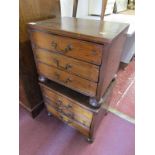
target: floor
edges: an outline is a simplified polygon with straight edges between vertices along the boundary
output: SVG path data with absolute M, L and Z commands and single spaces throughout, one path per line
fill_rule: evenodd
M 45 109 L 41 112 L 37 118 L 33 119 L 31 117 L 21 106 L 20 109 L 20 118 L 19 120 L 20 124 L 19 128 L 20 132 L 20 155 L 135 155 L 135 137 L 134 132 L 135 128 L 134 121 L 135 114 L 134 113 L 134 86 L 135 82 L 134 77 L 134 59 L 125 69 L 118 72 L 118 76 L 116 81 L 116 85 L 112 94 L 108 115 L 103 119 L 98 129 L 95 141 L 91 144 L 87 143 L 83 136 L 82 136 L 75 130 L 62 123 L 54 117 L 48 117 Z
M 112 96 L 110 103 L 109 111 L 110 111 L 118 116 L 119 116 L 133 123 L 134 123 L 135 113 L 135 60 L 133 59 L 130 63 L 124 70 L 122 69 L 119 70 L 116 81 L 116 84 L 113 91 Z

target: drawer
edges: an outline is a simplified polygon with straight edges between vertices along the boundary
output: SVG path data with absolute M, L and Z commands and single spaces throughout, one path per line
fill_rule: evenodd
M 37 67 L 39 74 L 40 74 L 46 77 L 51 80 L 55 81 L 63 85 L 79 92 L 88 96 L 95 96 L 96 94 L 97 83 L 92 82 L 87 80 L 71 74 L 66 72 L 50 66 L 42 63 L 38 63 L 37 66 L 39 67 Z
M 41 32 L 34 31 L 36 32 L 32 32 L 31 35 L 33 41 L 38 47 L 56 52 L 67 56 L 71 57 L 88 62 L 99 65 L 101 64 L 102 53 L 103 49 L 103 45 L 101 45 L 84 41 L 79 40 L 66 37 L 59 36 Z
M 76 129 L 84 135 L 87 136 L 89 136 L 89 128 L 86 127 L 79 124 L 73 120 L 62 114 L 55 110 L 55 108 L 54 108 L 46 102 L 45 103 L 46 107 L 48 111 L 58 118 L 62 121 L 69 125 L 70 126 Z
M 75 119 L 83 124 L 85 124 L 85 122 L 89 122 L 87 123 L 90 124 L 92 120 L 93 114 L 93 113 L 87 110 L 80 106 L 72 100 L 67 98 L 64 96 L 59 94 L 58 92 L 52 91 L 42 85 L 41 84 L 41 89 L 44 97 L 49 99 L 51 104 L 55 104 L 55 107 L 57 107 L 61 109 L 66 112 L 66 113 L 71 114 L 73 113 L 75 117 Z M 89 126 L 88 124 L 87 126 Z
M 35 52 L 36 57 L 38 61 L 40 61 L 49 65 L 51 65 L 58 68 L 59 69 L 64 70 L 71 73 L 86 79 L 96 82 L 98 81 L 99 70 L 99 66 L 94 65 L 89 63 L 84 62 L 71 58 L 67 57 L 63 55 L 58 54 L 51 52 L 40 49 L 36 49 Z
M 47 98 L 47 96 L 44 96 L 44 98 L 45 102 L 46 102 L 54 108 L 57 112 L 66 116 L 71 119 L 76 121 L 80 124 L 89 128 L 91 124 L 92 118 L 92 117 L 91 115 L 91 119 L 87 118 L 82 112 L 83 111 L 84 113 L 84 110 L 81 111 L 79 107 L 76 106 L 74 106 L 75 105 L 70 103 L 72 102 L 68 102 L 67 105 L 63 103 L 63 100 L 59 98 L 56 102 L 52 101 Z M 75 110 L 75 107 L 78 109 L 79 110 Z M 85 113 L 87 113 L 86 110 Z

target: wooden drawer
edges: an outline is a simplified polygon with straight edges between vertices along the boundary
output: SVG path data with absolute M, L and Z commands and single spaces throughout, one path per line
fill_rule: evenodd
M 47 102 L 45 102 L 46 107 L 48 111 L 58 118 L 62 121 L 69 125 L 70 126 L 71 126 L 76 129 L 84 135 L 87 136 L 89 136 L 89 128 L 86 127 L 81 125 L 75 121 L 69 118 L 61 113 L 59 113 L 59 112 L 54 109 L 56 108 L 54 108 Z
M 48 103 L 50 105 L 60 114 L 64 115 L 73 120 L 74 120 L 83 126 L 87 127 L 89 128 L 91 124 L 92 120 L 92 116 L 91 115 L 91 119 L 89 119 L 84 115 L 82 114 L 84 113 L 80 113 L 80 108 L 78 107 L 77 106 L 75 107 L 79 109 L 77 110 L 75 110 L 75 108 L 73 104 L 70 103 L 72 102 L 68 102 L 68 105 L 65 105 L 63 102 L 63 98 L 61 101 L 60 97 L 57 101 L 57 102 L 52 101 L 46 97 L 44 95 L 44 101 Z
M 39 74 L 40 74 L 46 77 L 51 80 L 53 80 L 59 83 L 72 89 L 82 93 L 89 96 L 95 96 L 96 94 L 97 83 L 92 82 L 85 79 L 83 79 L 79 77 L 68 73 L 64 71 L 58 69 L 54 67 L 52 67 L 42 63 L 38 63 L 37 66 L 39 67 L 37 67 Z
M 67 56 L 75 58 L 81 60 L 89 62 L 95 64 L 100 65 L 101 63 L 102 53 L 103 49 L 103 45 L 92 43 L 80 40 L 68 38 L 69 37 L 64 37 L 41 32 L 38 32 L 36 31 L 31 33 L 31 36 L 34 43 L 35 44 L 39 47 L 45 49 L 46 49 L 63 54 Z
M 57 92 L 52 91 L 47 88 L 46 88 L 42 86 L 41 86 L 43 94 L 44 97 L 46 101 L 47 101 L 56 108 L 57 108 L 58 111 L 61 111 L 67 115 L 71 117 L 77 121 L 78 121 L 82 124 L 88 127 L 90 126 L 92 120 L 93 114 L 93 113 L 81 107 L 74 102 L 75 101 L 70 100 L 67 98 L 61 95 Z
M 40 49 L 36 49 L 35 52 L 37 60 L 47 64 L 58 68 L 59 69 L 64 70 L 71 73 L 86 79 L 96 82 L 98 81 L 99 69 L 99 67 L 95 65 L 88 63 L 76 60 L 77 59 L 70 58 L 62 55 L 47 51 Z

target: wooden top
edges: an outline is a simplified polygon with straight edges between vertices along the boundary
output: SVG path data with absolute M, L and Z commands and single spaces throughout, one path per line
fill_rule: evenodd
M 61 18 L 57 18 L 40 21 L 36 22 L 32 22 L 28 24 L 29 26 L 29 28 L 36 29 L 43 31 L 46 31 L 50 33 L 66 36 L 79 39 L 95 42 L 103 44 L 104 43 L 109 43 L 111 42 L 118 37 L 119 34 L 128 29 L 129 25 L 130 24 L 112 22 L 95 20 L 85 19 L 76 18 L 68 17 L 63 17 Z

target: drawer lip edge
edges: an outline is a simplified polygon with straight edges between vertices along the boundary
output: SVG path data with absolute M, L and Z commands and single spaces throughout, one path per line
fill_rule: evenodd
M 55 101 L 54 101 L 47 96 L 45 95 L 43 95 L 44 99 L 44 101 L 48 103 L 48 104 L 54 108 L 56 107 L 52 104 L 49 102 L 54 102 L 55 104 Z M 90 122 L 92 122 L 90 120 L 92 119 L 90 119 L 84 115 L 83 116 L 84 118 Z M 93 113 L 92 116 L 93 118 Z M 74 112 L 73 110 L 72 112 Z
M 90 128 L 91 124 L 90 122 L 90 126 L 89 127 L 82 124 L 82 123 L 75 120 L 71 118 L 70 118 L 67 116 L 63 114 L 62 115 L 66 117 L 72 121 L 76 124 L 78 124 L 80 126 L 89 130 Z M 45 101 L 45 105 L 48 106 L 52 107 L 55 111 L 54 107 L 50 104 L 51 105 L 47 105 L 48 103 L 48 101 Z
M 81 104 L 77 101 L 71 98 L 70 98 L 67 96 L 58 91 L 55 90 L 47 86 L 45 83 L 39 82 L 39 85 L 44 88 L 49 90 L 50 91 L 55 92 L 53 93 L 57 93 L 61 96 L 66 98 L 72 102 L 74 102 L 81 107 L 86 109 L 87 110 L 88 110 L 93 113 L 97 113 L 99 110 L 100 109 L 96 109 L 93 107 L 89 107 L 90 105 L 87 106 L 83 104 Z
M 36 61 L 37 63 L 41 63 L 49 66 L 49 67 L 53 67 L 61 71 L 65 71 L 65 72 L 78 77 L 84 79 L 85 80 L 89 80 L 87 81 L 93 82 L 97 84 L 99 83 L 99 75 L 100 69 L 98 66 L 98 76 L 96 80 L 88 79 L 78 75 L 79 74 L 71 73 L 73 72 L 68 72 L 65 70 L 60 69 L 52 65 L 47 64 L 47 63 L 42 61 L 37 58 L 36 57 Z

